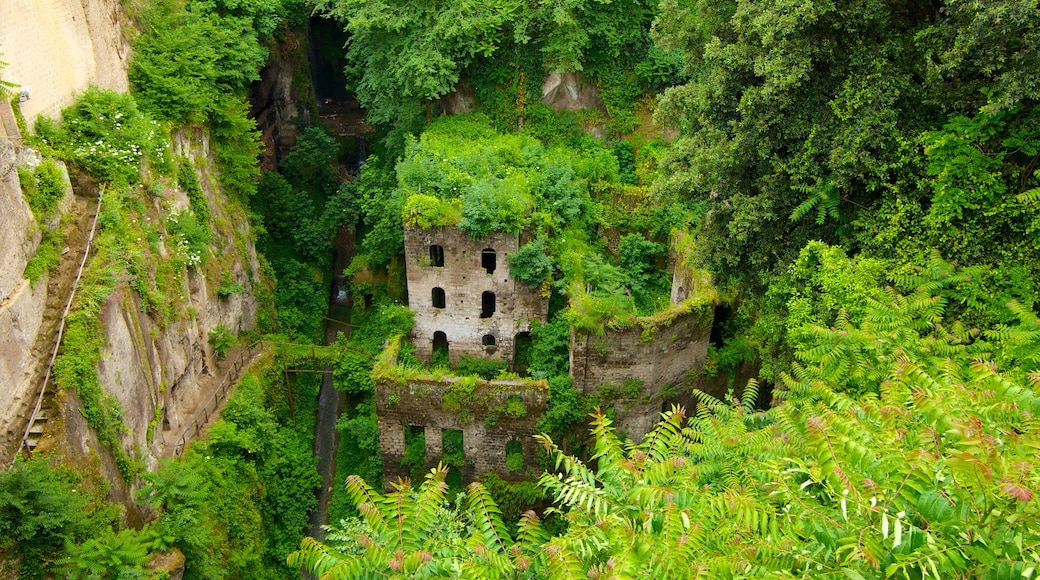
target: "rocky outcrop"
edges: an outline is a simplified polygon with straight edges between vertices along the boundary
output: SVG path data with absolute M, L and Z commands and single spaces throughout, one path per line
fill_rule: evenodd
M 22 277 L 26 265 L 36 251 L 41 236 L 30 208 L 23 198 L 16 168 L 16 152 L 12 142 L 0 138 L 0 223 L 4 224 L 0 229 L 0 292 L 0 461 L 8 459 L 13 452 L 14 441 L 20 436 L 19 419 L 28 401 L 32 399 L 32 376 L 37 362 L 32 352 L 42 322 L 46 296 L 46 284 L 39 281 L 34 287 Z
M 0 301 L 6 300 L 19 284 L 26 264 L 36 250 L 40 237 L 30 208 L 23 198 L 16 169 L 16 154 L 14 145 L 8 140 L 0 140 L 0 216 L 3 220 L 4 227 L 0 228 L 0 248 L 5 248 L 0 254 Z
M 563 73 L 555 72 L 547 75 L 543 81 L 541 103 L 555 109 L 573 111 L 583 109 L 593 109 L 606 110 L 595 85 L 589 82 L 579 73 Z
M 298 128 L 310 125 L 311 110 L 304 103 L 314 103 L 309 87 L 298 87 L 293 81 L 306 73 L 307 64 L 301 44 L 300 33 L 288 29 L 283 40 L 271 44 L 269 58 L 260 73 L 260 80 L 250 86 L 251 114 L 256 120 L 264 147 L 260 165 L 268 171 L 276 171 L 280 160 L 295 145 L 298 135 Z
M 214 378 L 214 352 L 208 341 L 209 333 L 219 326 L 225 326 L 235 332 L 254 328 L 258 303 L 251 291 L 260 266 L 248 229 L 248 222 L 240 207 L 229 203 L 222 193 L 210 186 L 216 181 L 210 173 L 209 136 L 201 131 L 175 135 L 176 154 L 193 159 L 212 214 L 213 236 L 209 265 L 205 268 L 187 269 L 180 286 L 186 303 L 185 313 L 162 326 L 141 305 L 139 297 L 133 292 L 113 293 L 103 315 L 103 327 L 107 341 L 98 370 L 100 384 L 119 401 L 127 431 L 123 442 L 127 451 L 142 450 L 147 467 L 154 466 L 159 457 L 170 455 L 170 446 L 176 444 L 167 435 L 174 433 L 192 420 L 192 414 L 204 394 L 203 382 Z M 188 205 L 187 196 L 171 187 L 164 197 L 154 200 L 157 216 L 167 207 L 175 211 Z M 221 298 L 216 291 L 224 271 L 230 272 L 230 279 L 245 289 Z

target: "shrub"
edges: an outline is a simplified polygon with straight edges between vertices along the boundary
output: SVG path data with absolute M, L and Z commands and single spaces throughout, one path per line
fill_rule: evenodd
M 221 278 L 221 282 L 217 293 L 220 298 L 227 298 L 233 294 L 240 293 L 244 291 L 246 287 L 234 280 L 232 272 L 228 271 L 223 271 Z
M 136 183 L 139 176 L 141 160 L 147 156 L 160 169 L 168 167 L 165 130 L 139 110 L 132 96 L 90 86 L 74 104 L 62 110 L 62 122 L 60 126 L 41 117 L 36 126 L 37 133 L 45 143 L 62 152 L 64 157 L 73 161 L 91 173 L 100 181 L 129 184 Z
M 518 251 L 508 256 L 511 277 L 532 288 L 536 288 L 550 278 L 552 271 L 552 262 L 547 253 L 544 239 L 539 238 L 520 247 Z
M 30 206 L 37 220 L 41 221 L 47 219 L 66 193 L 64 176 L 60 167 L 54 162 L 48 159 L 39 164 L 34 170 L 27 167 L 19 167 L 18 172 L 21 188 L 26 201 Z
M 225 358 L 228 352 L 234 345 L 236 338 L 234 334 L 227 325 L 218 325 L 209 331 L 208 338 L 209 342 L 213 349 L 217 357 L 221 359 Z
M 456 365 L 456 374 L 464 376 L 467 375 L 476 375 L 486 380 L 493 380 L 509 367 L 506 361 L 494 359 L 484 359 L 467 356 L 461 356 Z

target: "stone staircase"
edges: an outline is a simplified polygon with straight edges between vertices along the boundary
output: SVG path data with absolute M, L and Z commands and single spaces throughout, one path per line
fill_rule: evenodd
M 34 407 L 28 415 L 29 419 L 22 439 L 21 450 L 30 453 L 36 449 L 45 432 L 48 420 L 58 416 L 58 411 L 53 402 L 56 389 L 51 377 L 54 361 L 60 350 L 60 342 L 64 329 L 64 322 L 72 303 L 74 293 L 86 261 L 85 253 L 89 251 L 96 223 L 100 200 L 92 199 L 74 198 L 73 210 L 76 224 L 67 237 L 57 270 L 48 279 L 47 301 L 40 333 L 33 348 L 33 359 L 44 362 L 37 371 L 35 380 L 37 397 Z

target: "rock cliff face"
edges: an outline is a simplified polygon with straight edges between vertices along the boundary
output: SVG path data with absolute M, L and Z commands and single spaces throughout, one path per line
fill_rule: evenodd
M 36 362 L 31 353 L 42 322 L 46 293 L 46 284 L 38 282 L 34 287 L 22 277 L 26 264 L 36 251 L 40 236 L 30 208 L 23 198 L 17 175 L 15 147 L 10 140 L 0 139 L 0 223 L 4 224 L 0 229 L 0 291 L 0 451 L 0 459 L 7 459 L 12 453 L 18 416 L 26 402 L 31 398 L 31 381 Z
M 102 311 L 103 350 L 97 370 L 101 386 L 118 401 L 126 428 L 121 444 L 128 454 L 153 467 L 159 458 L 171 454 L 183 431 L 190 425 L 208 383 L 219 381 L 217 363 L 207 337 L 219 325 L 237 331 L 254 327 L 258 302 L 251 291 L 261 272 L 243 208 L 229 202 L 217 188 L 207 133 L 197 130 L 174 136 L 174 154 L 191 159 L 211 211 L 212 242 L 205 267 L 185 268 L 178 282 L 184 308 L 163 325 L 143 308 L 138 294 L 127 287 L 115 289 Z M 69 237 L 60 273 L 29 285 L 24 269 L 39 247 L 41 229 L 60 224 L 37 224 L 19 186 L 17 166 L 33 159 L 33 150 L 20 146 L 5 121 L 0 137 L 0 302 L 0 464 L 8 462 L 19 447 L 52 349 L 40 347 L 54 335 L 69 292 L 55 279 L 76 277 L 65 272 L 64 261 L 78 263 L 85 240 Z M 30 88 L 30 98 L 20 106 L 29 122 L 39 114 L 54 118 L 89 84 L 126 91 L 129 45 L 122 33 L 127 21 L 118 0 L 5 0 L 0 21 L 0 59 L 7 63 L 3 79 Z M 67 453 L 93 455 L 100 451 L 82 418 L 79 403 L 65 393 L 50 405 L 54 414 L 41 444 Z M 152 220 L 160 220 L 189 206 L 188 196 L 167 180 L 163 195 L 138 193 Z M 73 179 L 76 202 L 62 204 L 63 212 L 94 205 L 98 188 L 89 179 Z M 222 280 L 242 291 L 217 293 Z M 101 468 L 111 474 L 111 460 L 101 451 Z M 173 249 L 165 246 L 158 259 L 171 259 Z
M 200 182 L 206 195 L 215 226 L 210 260 L 220 263 L 216 268 L 188 269 L 182 279 L 181 290 L 193 315 L 179 318 L 161 328 L 141 306 L 139 297 L 133 293 L 114 293 L 104 311 L 103 326 L 107 341 L 98 370 L 100 383 L 119 400 L 128 431 L 123 440 L 128 452 L 143 451 L 147 467 L 153 467 L 157 459 L 171 454 L 182 432 L 191 422 L 200 400 L 210 396 L 205 389 L 205 382 L 218 380 L 213 349 L 208 340 L 209 333 L 222 324 L 233 331 L 249 330 L 256 324 L 257 301 L 251 291 L 261 267 L 250 240 L 246 217 L 235 212 L 221 193 L 209 185 L 215 181 L 207 169 L 209 162 L 208 139 L 204 133 L 177 135 L 175 142 L 178 155 L 190 157 L 200 170 Z M 155 200 L 157 213 L 166 205 L 172 208 L 189 205 L 185 195 L 177 190 L 169 190 L 169 198 Z M 246 289 L 221 298 L 217 293 L 222 271 L 230 272 L 230 280 Z

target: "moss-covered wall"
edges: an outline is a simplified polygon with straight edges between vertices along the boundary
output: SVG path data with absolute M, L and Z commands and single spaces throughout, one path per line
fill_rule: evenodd
M 390 484 L 400 477 L 409 477 L 409 467 L 402 464 L 405 454 L 405 429 L 410 426 L 424 428 L 426 445 L 425 462 L 427 468 L 434 466 L 442 459 L 442 430 L 450 429 L 462 431 L 465 460 L 460 469 L 464 481 L 472 481 L 487 472 L 492 472 L 509 481 L 528 478 L 524 470 L 510 470 L 506 464 L 506 445 L 511 440 L 519 441 L 522 446 L 525 466 L 532 465 L 537 444 L 533 437 L 536 433 L 535 424 L 547 409 L 548 389 L 545 381 L 520 380 L 502 381 L 484 381 L 469 377 L 439 377 L 425 376 L 400 380 L 381 378 L 376 381 L 376 402 L 379 420 L 380 443 L 385 483 Z

